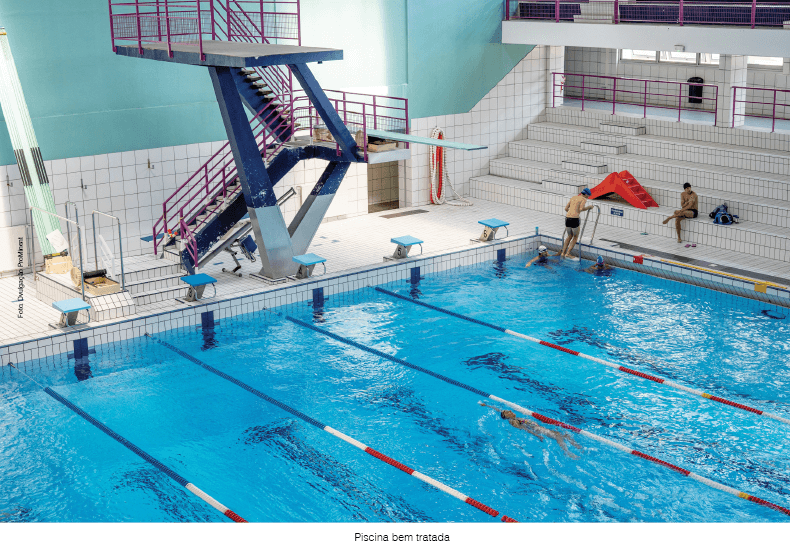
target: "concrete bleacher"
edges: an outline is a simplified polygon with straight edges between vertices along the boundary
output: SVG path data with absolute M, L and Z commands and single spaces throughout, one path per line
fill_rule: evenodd
M 699 218 L 683 222 L 683 240 L 782 261 L 790 261 L 790 137 L 779 135 L 765 139 L 740 129 L 717 128 L 678 124 L 673 129 L 653 121 L 614 116 L 591 116 L 573 108 L 548 109 L 547 121 L 530 125 L 525 132 L 527 139 L 510 142 L 506 156 L 490 161 L 490 175 L 470 179 L 470 194 L 475 197 L 564 216 L 566 200 L 583 186 L 592 188 L 611 172 L 630 171 L 661 206 L 642 210 L 621 202 L 603 200 L 593 201 L 601 206 L 601 224 L 675 239 L 674 222 L 664 226 L 660 222 L 679 207 L 683 182 L 690 182 L 699 197 Z M 714 225 L 707 213 L 725 202 L 732 213 L 739 216 L 741 223 L 733 226 Z M 743 145 L 755 141 L 762 147 Z

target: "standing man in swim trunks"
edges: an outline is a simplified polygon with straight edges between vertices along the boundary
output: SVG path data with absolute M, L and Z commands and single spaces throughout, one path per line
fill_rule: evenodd
M 666 224 L 672 219 L 676 219 L 677 242 L 681 244 L 681 220 L 685 218 L 697 218 L 698 214 L 698 197 L 696 193 L 692 191 L 690 183 L 686 182 L 683 186 L 684 190 L 681 194 L 681 209 L 675 211 L 673 215 L 665 219 L 662 223 Z
M 565 208 L 567 213 L 565 221 L 566 233 L 567 234 L 560 256 L 567 258 L 575 245 L 579 235 L 580 229 L 580 212 L 592 209 L 594 206 L 585 206 L 587 198 L 592 194 L 589 188 L 584 188 L 578 195 L 571 198 Z

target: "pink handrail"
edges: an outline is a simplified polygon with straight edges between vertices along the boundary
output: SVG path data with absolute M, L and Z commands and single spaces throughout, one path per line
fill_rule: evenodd
M 772 121 L 771 133 L 775 132 L 776 124 L 776 120 L 790 120 L 790 95 L 786 96 L 787 103 L 781 103 L 777 102 L 777 94 L 783 93 L 790 94 L 790 89 L 781 89 L 733 86 L 732 91 L 733 100 L 732 109 L 732 127 L 735 128 L 736 107 L 736 103 L 740 103 L 752 105 L 771 105 L 771 116 L 761 114 L 749 113 L 747 114 L 744 106 L 744 114 L 736 116 L 747 116 L 757 118 L 770 118 Z M 744 98 L 749 91 L 754 92 L 768 92 L 772 98 L 771 102 L 741 99 L 737 99 L 738 94 L 738 90 L 744 90 Z M 777 116 L 777 107 L 784 107 L 783 112 L 787 118 L 781 116 Z M 756 95 L 752 92 L 752 96 Z
M 714 114 L 714 127 L 717 123 L 718 109 L 718 86 L 713 84 L 704 84 L 689 82 L 654 80 L 559 72 L 552 72 L 552 107 L 556 107 L 556 97 L 576 98 L 576 96 L 567 93 L 567 88 L 580 89 L 581 108 L 584 112 L 584 106 L 588 91 L 599 91 L 605 94 L 612 92 L 612 114 L 616 114 L 616 105 L 643 105 L 643 118 L 647 118 L 647 107 L 673 110 L 678 109 L 678 122 L 681 122 L 682 111 L 707 112 Z M 685 97 L 692 97 L 703 102 L 713 102 L 713 109 L 698 109 L 684 108 L 681 101 Z M 689 90 L 683 95 L 683 86 L 708 88 L 712 90 L 713 98 L 690 96 Z M 662 85 L 678 86 L 677 94 L 660 93 L 647 91 L 650 83 Z M 655 101 L 651 103 L 649 97 L 656 98 L 678 98 L 677 108 L 659 104 Z M 617 94 L 638 94 L 642 99 L 638 102 L 617 100 Z M 643 83 L 642 90 L 630 90 L 618 85 L 618 82 L 628 82 Z M 589 79 L 601 79 L 612 82 L 612 87 L 598 87 L 589 85 Z M 569 84 L 566 79 L 570 77 L 581 77 L 581 86 Z M 559 85 L 561 93 L 557 94 L 557 75 L 564 77 Z M 600 102 L 609 102 L 605 99 L 591 98 L 589 99 Z
M 783 0 L 766 1 L 750 0 L 717 3 L 707 0 L 654 0 L 621 4 L 618 0 L 504 0 L 504 21 L 517 20 L 574 21 L 576 16 L 583 16 L 581 6 L 604 5 L 611 5 L 612 23 L 641 23 L 674 24 L 681 26 L 686 24 L 703 25 L 747 25 L 753 29 L 757 27 L 782 27 L 784 21 L 790 20 L 790 2 Z M 560 9 L 562 5 L 567 6 L 565 10 Z M 600 18 L 600 9 L 596 15 Z

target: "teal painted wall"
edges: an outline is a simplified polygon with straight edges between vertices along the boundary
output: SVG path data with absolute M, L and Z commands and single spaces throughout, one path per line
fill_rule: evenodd
M 107 2 L 101 0 L 0 0 L 0 26 L 5 26 L 37 137 L 45 160 L 226 139 L 207 69 L 119 57 L 111 51 Z M 16 163 L 4 121 L 0 130 L 0 165 Z
M 225 139 L 225 133 L 206 69 L 116 56 L 111 52 L 107 3 L 103 0 L 0 0 L 0 25 L 5 25 L 40 146 L 45 160 Z M 499 44 L 501 0 L 301 0 L 303 45 L 343 48 L 345 60 L 311 66 L 325 88 L 372 88 L 386 94 L 409 97 L 411 118 L 466 112 L 531 50 L 531 46 Z M 4 121 L 0 130 L 0 165 L 15 163 Z
M 418 118 L 467 112 L 532 50 L 533 46 L 501 44 L 501 24 L 503 4 L 500 0 L 408 0 L 408 94 L 412 118 Z

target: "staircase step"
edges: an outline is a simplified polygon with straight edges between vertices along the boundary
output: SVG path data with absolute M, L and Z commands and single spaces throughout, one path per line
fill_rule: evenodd
M 603 143 L 587 142 L 581 142 L 581 148 L 584 150 L 597 153 L 603 153 L 619 155 L 627 152 L 627 145 L 616 145 Z
M 644 125 L 623 123 L 619 122 L 600 122 L 599 125 L 600 130 L 609 133 L 628 135 L 646 135 L 646 128 Z
M 256 82 L 262 80 L 262 76 L 252 73 L 254 74 L 249 74 L 246 76 L 246 80 L 252 83 L 252 82 Z
M 245 75 L 256 74 L 256 71 L 252 69 L 243 68 L 239 70 L 239 72 L 240 74 Z
M 565 169 L 573 170 L 585 173 L 594 174 L 603 174 L 608 172 L 608 168 L 606 164 L 594 163 L 586 163 L 578 161 L 574 161 L 562 160 L 562 167 Z
M 141 292 L 132 296 L 137 306 L 149 305 L 153 303 L 174 300 L 177 298 L 183 298 L 186 294 L 189 285 L 183 284 L 178 285 L 163 289 Z
M 134 283 L 127 283 L 127 289 L 133 296 L 158 290 L 164 290 L 181 285 L 180 277 L 184 276 L 184 272 L 180 271 L 176 273 L 159 277 L 154 277 L 133 282 Z
M 540 182 L 546 190 L 569 195 L 576 195 L 584 189 L 585 185 L 582 185 L 545 179 Z

